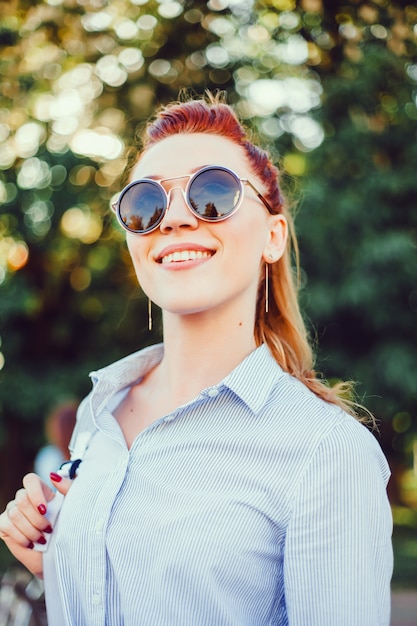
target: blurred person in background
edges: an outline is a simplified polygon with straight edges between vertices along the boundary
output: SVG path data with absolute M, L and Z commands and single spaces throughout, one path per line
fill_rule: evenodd
M 45 432 L 46 444 L 40 448 L 35 457 L 34 464 L 34 472 L 45 482 L 49 485 L 50 477 L 50 473 L 58 468 L 64 463 L 70 459 L 69 448 L 70 439 L 75 426 L 78 404 L 74 402 L 65 402 L 55 407 L 45 420 Z
M 160 109 L 144 131 L 142 148 L 114 207 L 120 225 L 126 230 L 127 244 L 141 288 L 162 310 L 164 341 L 92 373 L 93 392 L 81 403 L 71 445 L 70 478 L 52 473 L 53 483 L 64 498 L 57 521 L 47 516 L 54 507 L 54 492 L 33 473 L 24 477 L 22 487 L 0 517 L 0 535 L 14 555 L 38 576 L 44 576 L 49 626 L 287 626 L 388 626 L 390 617 L 391 539 L 392 523 L 386 488 L 390 469 L 376 439 L 356 414 L 358 407 L 347 399 L 350 388 L 345 382 L 331 387 L 314 371 L 314 360 L 298 303 L 291 251 L 297 249 L 290 211 L 280 188 L 280 175 L 267 153 L 253 142 L 231 108 L 219 96 L 174 103 Z M 46 541 L 46 526 L 52 525 L 48 550 L 43 555 L 34 549 L 39 541 Z

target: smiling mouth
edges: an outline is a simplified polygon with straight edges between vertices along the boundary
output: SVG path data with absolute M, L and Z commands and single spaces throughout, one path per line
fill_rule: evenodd
M 162 257 L 158 262 L 164 264 L 174 263 L 178 262 L 191 261 L 211 257 L 214 253 L 210 251 L 194 250 L 184 250 L 182 251 L 176 251 L 167 255 Z

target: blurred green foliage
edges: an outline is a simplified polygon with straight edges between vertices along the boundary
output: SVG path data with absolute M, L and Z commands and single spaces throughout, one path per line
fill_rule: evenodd
M 46 0 L 0 2 L 0 393 L 1 501 L 10 497 L 31 465 L 35 451 L 43 442 L 43 421 L 48 412 L 64 398 L 81 398 L 89 389 L 88 371 L 160 339 L 160 328 L 148 333 L 146 303 L 135 282 L 121 234 L 108 206 L 121 184 L 137 131 L 158 104 L 175 99 L 184 87 L 200 95 L 206 89 L 224 89 L 244 120 L 268 146 L 282 169 L 284 185 L 299 204 L 297 226 L 300 238 L 303 283 L 300 297 L 318 347 L 318 368 L 331 378 L 358 379 L 358 393 L 381 422 L 381 441 L 394 471 L 390 495 L 393 502 L 417 507 L 417 498 L 404 502 L 400 477 L 412 467 L 417 433 L 416 340 L 417 293 L 416 138 L 417 104 L 416 7 L 409 2 L 302 0 L 217 0 L 189 2 L 185 0 Z

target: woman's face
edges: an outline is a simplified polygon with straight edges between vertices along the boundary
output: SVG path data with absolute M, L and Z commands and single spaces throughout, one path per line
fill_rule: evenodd
M 281 256 L 285 248 L 286 234 L 286 221 L 282 216 L 270 215 L 249 185 L 244 185 L 244 199 L 238 211 L 224 221 L 213 223 L 201 221 L 188 208 L 179 187 L 184 189 L 188 180 L 182 179 L 163 183 L 166 190 L 172 189 L 169 208 L 157 229 L 145 235 L 127 232 L 127 243 L 140 285 L 149 298 L 164 310 L 173 314 L 186 315 L 233 307 L 238 311 L 247 310 L 241 307 L 255 307 L 262 260 L 272 254 L 275 260 Z M 190 174 L 198 168 L 210 165 L 222 165 L 232 170 L 241 178 L 247 178 L 262 192 L 262 183 L 253 174 L 246 160 L 243 150 L 227 138 L 203 133 L 172 135 L 146 150 L 132 171 L 131 181 L 147 177 L 162 179 Z

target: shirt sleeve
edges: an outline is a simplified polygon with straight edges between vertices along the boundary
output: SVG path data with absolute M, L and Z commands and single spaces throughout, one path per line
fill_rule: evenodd
M 296 490 L 291 518 L 287 532 L 284 557 L 285 592 L 289 626 L 388 626 L 390 619 L 390 585 L 393 563 L 391 536 L 392 532 L 392 516 L 386 493 L 386 486 L 390 474 L 387 462 L 375 438 L 365 427 L 353 420 L 347 419 L 337 425 L 318 447 Z

